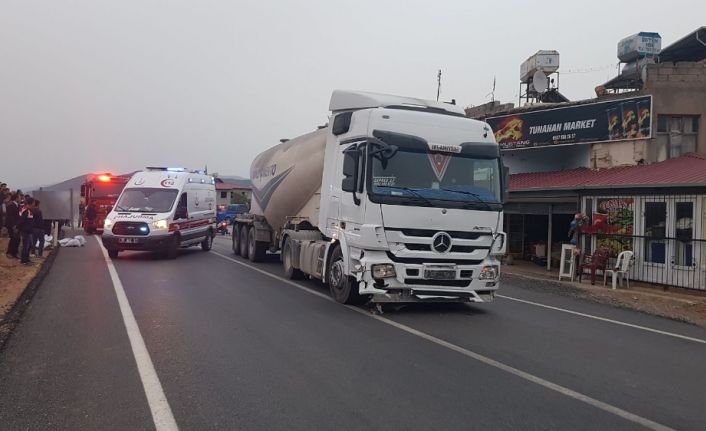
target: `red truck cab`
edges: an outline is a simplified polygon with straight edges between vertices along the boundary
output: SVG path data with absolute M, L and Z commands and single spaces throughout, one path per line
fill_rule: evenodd
M 123 189 L 128 182 L 130 178 L 129 176 L 115 176 L 109 173 L 101 174 L 89 174 L 81 188 L 81 195 L 83 203 L 83 210 L 81 215 L 84 231 L 88 234 L 103 232 L 103 224 L 106 217 L 110 212 L 115 204 Z M 89 220 L 88 214 L 95 210 L 95 219 Z M 92 205 L 92 210 L 88 210 Z

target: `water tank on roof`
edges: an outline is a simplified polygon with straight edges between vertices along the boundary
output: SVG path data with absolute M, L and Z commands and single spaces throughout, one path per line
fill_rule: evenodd
M 661 50 L 661 37 L 658 33 L 650 32 L 641 32 L 622 39 L 618 44 L 617 54 L 618 58 L 621 62 L 631 62 L 640 58 L 653 56 L 658 54 Z
M 556 72 L 559 67 L 559 55 L 558 51 L 552 50 L 540 50 L 521 64 L 520 71 L 520 80 L 524 83 L 528 81 L 536 72 L 541 71 L 546 75 Z

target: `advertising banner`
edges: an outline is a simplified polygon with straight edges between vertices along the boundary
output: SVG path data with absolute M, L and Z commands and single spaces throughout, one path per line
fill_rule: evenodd
M 646 138 L 651 138 L 651 120 L 652 100 L 650 96 L 632 98 L 564 107 L 493 117 L 485 119 L 493 130 L 497 141 L 503 150 L 578 143 L 601 142 Z

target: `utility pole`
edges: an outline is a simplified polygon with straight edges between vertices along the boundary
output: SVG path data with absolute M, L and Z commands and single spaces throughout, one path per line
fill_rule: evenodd
M 438 77 L 437 94 L 436 100 L 437 102 L 439 101 L 440 93 L 441 81 L 442 71 L 440 68 L 438 71 L 437 79 Z

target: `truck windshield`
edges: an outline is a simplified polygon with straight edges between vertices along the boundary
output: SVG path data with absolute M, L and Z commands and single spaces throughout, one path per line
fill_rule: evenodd
M 112 197 L 113 199 L 117 198 L 125 185 L 125 183 L 107 182 L 93 182 L 91 189 L 91 197 L 96 198 L 108 198 Z
M 167 212 L 171 211 L 177 196 L 178 190 L 151 188 L 131 188 L 124 190 L 115 207 L 116 211 L 139 212 Z
M 500 164 L 498 158 L 480 158 L 469 154 L 437 153 L 400 147 L 394 155 L 387 159 L 379 157 L 371 157 L 371 193 L 390 203 L 432 205 L 437 206 L 441 200 L 455 206 L 471 207 L 475 209 L 498 210 L 501 202 Z

